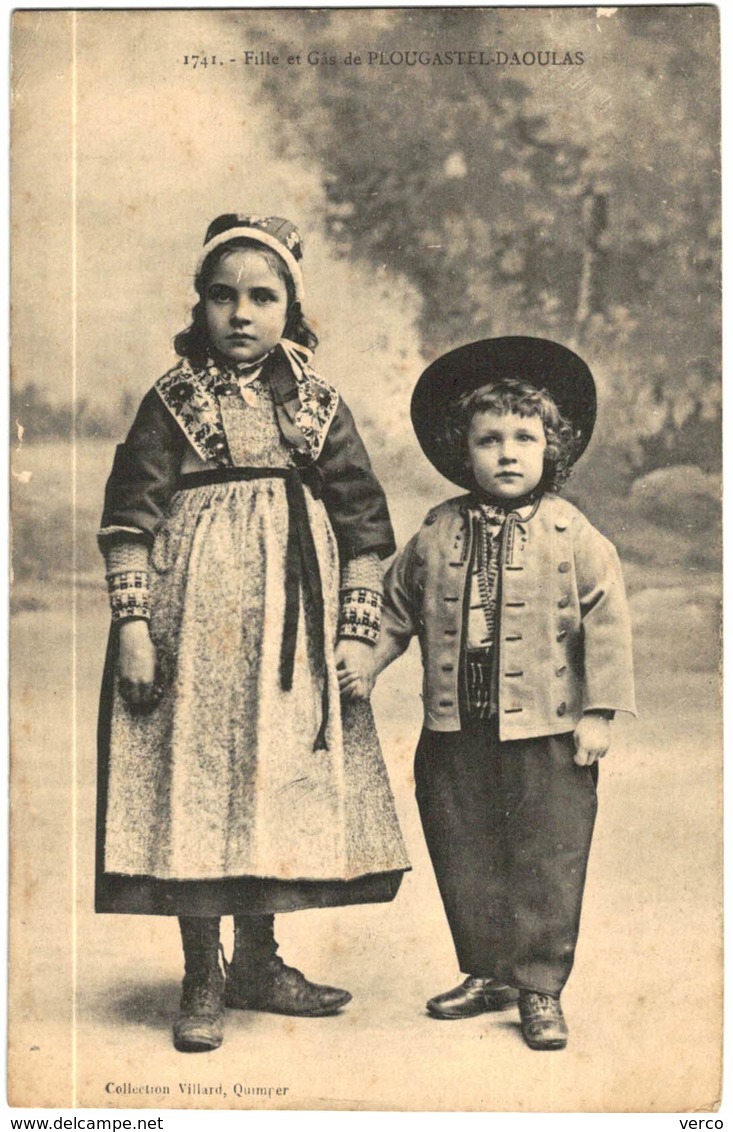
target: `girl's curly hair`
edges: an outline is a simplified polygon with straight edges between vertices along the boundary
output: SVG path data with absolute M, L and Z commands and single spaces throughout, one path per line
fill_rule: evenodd
M 244 237 L 237 237 L 215 248 L 205 260 L 194 282 L 199 299 L 192 309 L 192 320 L 190 325 L 175 336 L 173 343 L 175 351 L 182 357 L 186 357 L 195 366 L 205 366 L 209 353 L 209 346 L 205 304 L 205 294 L 213 273 L 221 260 L 228 254 L 237 249 L 255 250 L 265 258 L 272 269 L 287 287 L 288 311 L 283 336 L 312 350 L 318 346 L 318 337 L 303 315 L 300 304 L 296 299 L 293 281 L 285 263 L 277 253 L 255 240 Z
M 544 492 L 557 492 L 569 478 L 578 444 L 578 438 L 570 423 L 560 412 L 555 402 L 546 390 L 518 378 L 508 378 L 481 387 L 462 397 L 456 402 L 447 419 L 442 441 L 457 463 L 470 467 L 466 442 L 472 418 L 478 413 L 490 411 L 500 415 L 515 414 L 521 417 L 539 417 L 543 424 L 547 445 L 544 455 L 544 470 L 539 489 Z

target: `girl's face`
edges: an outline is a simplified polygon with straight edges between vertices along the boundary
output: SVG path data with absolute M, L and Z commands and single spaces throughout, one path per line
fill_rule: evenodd
M 234 249 L 219 261 L 206 287 L 204 298 L 209 341 L 212 349 L 229 360 L 237 363 L 254 363 L 271 351 L 282 336 L 287 318 L 288 298 L 285 282 L 276 274 L 265 256 L 253 249 Z
M 510 501 L 531 492 L 539 485 L 544 469 L 544 456 L 547 445 L 543 422 L 539 416 L 523 417 L 513 413 L 501 414 L 488 410 L 475 413 L 470 423 L 467 440 L 469 458 L 474 477 L 480 488 L 499 500 Z

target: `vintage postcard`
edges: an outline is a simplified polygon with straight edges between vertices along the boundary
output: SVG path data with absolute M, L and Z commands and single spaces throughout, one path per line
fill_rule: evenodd
M 722 982 L 720 179 L 719 12 L 712 5 L 518 8 L 16 10 L 12 20 L 11 827 L 9 1104 L 26 1108 L 716 1113 L 721 1100 Z

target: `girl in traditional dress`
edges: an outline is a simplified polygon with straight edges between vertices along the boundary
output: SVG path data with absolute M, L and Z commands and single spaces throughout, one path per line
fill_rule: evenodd
M 394 899 L 407 861 L 368 701 L 360 700 L 358 683 L 340 700 L 337 668 L 366 672 L 380 628 L 381 559 L 393 553 L 394 541 L 386 502 L 348 409 L 337 392 L 310 367 L 316 337 L 303 316 L 302 242 L 295 226 L 285 219 L 227 214 L 210 224 L 197 267 L 192 325 L 174 340 L 181 359 L 145 396 L 125 443 L 118 447 L 107 487 L 99 543 L 105 556 L 112 621 L 100 716 L 96 910 L 178 916 L 186 961 L 181 1006 L 173 1028 L 177 1050 L 211 1050 L 222 1043 L 224 1006 L 310 1016 L 335 1013 L 351 999 L 347 991 L 315 984 L 279 958 L 273 929 L 275 912 Z M 219 968 L 219 921 L 224 914 L 234 915 L 235 939 L 232 963 Z

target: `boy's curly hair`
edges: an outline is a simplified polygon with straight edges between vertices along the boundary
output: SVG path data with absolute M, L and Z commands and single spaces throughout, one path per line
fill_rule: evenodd
M 457 463 L 468 464 L 467 440 L 471 420 L 478 413 L 490 411 L 500 415 L 515 414 L 521 417 L 539 417 L 542 421 L 547 442 L 544 458 L 544 473 L 538 489 L 544 492 L 557 492 L 570 476 L 578 439 L 570 423 L 561 413 L 547 390 L 518 378 L 509 378 L 485 385 L 462 397 L 456 402 L 447 419 L 442 441 Z
M 205 366 L 209 353 L 208 330 L 206 318 L 205 299 L 206 290 L 213 274 L 220 261 L 228 254 L 237 249 L 255 250 L 265 258 L 273 270 L 287 287 L 288 311 L 283 336 L 314 351 L 318 344 L 318 337 L 302 313 L 300 302 L 296 300 L 294 284 L 286 265 L 277 253 L 255 240 L 244 237 L 237 237 L 215 248 L 206 259 L 194 283 L 199 300 L 192 309 L 192 321 L 188 327 L 175 336 L 173 343 L 175 351 L 182 357 L 186 357 L 195 366 Z

